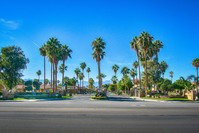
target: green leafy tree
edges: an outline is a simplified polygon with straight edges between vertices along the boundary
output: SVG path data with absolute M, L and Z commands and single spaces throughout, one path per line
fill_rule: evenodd
M 160 85 L 160 91 L 164 93 L 169 93 L 167 92 L 172 91 L 173 87 L 172 85 L 172 81 L 168 79 L 163 79 L 163 80 Z
M 198 86 L 198 72 L 199 62 L 199 58 L 197 58 L 192 61 L 192 65 L 196 68 L 196 76 L 197 82 L 196 82 Z
M 6 86 L 10 89 L 17 85 L 18 79 L 22 77 L 23 76 L 22 71 L 22 70 L 26 69 L 27 66 L 26 66 L 29 62 L 28 58 L 26 58 L 23 52 L 20 47 L 14 46 L 7 46 L 9 47 L 5 47 L 1 48 L 0 56 L 1 58 L 0 64 L 1 74 L 1 78 Z
M 33 86 L 36 90 L 40 90 L 40 86 L 42 83 L 37 80 L 34 80 L 32 84 Z
M 173 88 L 179 90 L 180 90 L 180 92 L 184 89 L 188 89 L 188 90 L 192 89 L 192 85 L 190 81 L 186 80 L 182 77 L 181 77 L 173 83 Z
M 32 84 L 33 86 L 33 84 L 32 80 L 29 80 L 25 82 L 25 90 L 30 91 L 34 90 L 33 89 Z
M 100 36 L 99 38 L 98 38 L 92 42 L 92 48 L 93 52 L 92 55 L 93 59 L 95 59 L 98 65 L 98 77 L 100 76 L 101 72 L 100 65 L 100 61 L 104 58 L 105 54 L 105 50 L 104 52 L 106 45 L 106 44 L 102 39 Z M 99 89 L 103 88 L 102 87 L 102 80 L 101 78 L 97 79 L 99 80 Z

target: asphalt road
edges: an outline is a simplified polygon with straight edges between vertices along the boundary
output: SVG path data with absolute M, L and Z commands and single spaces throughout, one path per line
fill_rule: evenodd
M 82 133 L 80 132 L 89 133 L 146 133 L 195 133 L 199 132 L 199 103 L 173 102 L 150 102 L 138 101 L 127 98 L 113 98 L 109 101 L 94 101 L 89 99 L 90 95 L 78 95 L 70 100 L 54 101 L 21 102 L 0 102 L 0 133 Z

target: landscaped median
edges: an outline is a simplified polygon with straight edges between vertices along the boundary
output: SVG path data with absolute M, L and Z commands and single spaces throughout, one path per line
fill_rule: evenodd
M 165 101 L 192 101 L 186 98 L 151 98 L 147 97 L 143 97 L 140 99 L 152 100 Z
M 98 97 L 96 96 L 92 96 L 91 99 L 94 100 L 108 100 L 108 97 L 106 96 L 101 96 L 103 97 L 99 96 Z
M 21 93 L 23 94 L 18 94 L 16 95 L 12 98 L 5 98 L 7 99 L 0 98 L 1 101 L 30 101 L 45 100 L 62 100 L 69 99 L 73 96 L 70 95 L 62 96 L 59 94 L 50 94 L 42 93 L 44 94 L 40 93 L 35 94 L 29 93 Z

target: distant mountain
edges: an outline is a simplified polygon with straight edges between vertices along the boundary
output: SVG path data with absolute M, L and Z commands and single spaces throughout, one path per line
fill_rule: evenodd
M 103 84 L 111 84 L 113 82 L 109 80 L 105 80 L 104 82 L 103 80 Z M 88 86 L 88 81 L 84 81 L 84 86 Z M 33 81 L 35 79 L 22 79 L 25 81 L 32 80 Z M 98 86 L 98 81 L 96 82 L 94 82 L 94 86 Z M 44 83 L 44 80 L 40 79 L 40 82 Z M 79 82 L 78 81 L 78 83 L 79 83 Z

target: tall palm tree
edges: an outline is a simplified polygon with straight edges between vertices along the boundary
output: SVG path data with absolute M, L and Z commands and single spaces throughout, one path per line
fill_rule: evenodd
M 57 68 L 59 60 L 61 60 L 61 45 L 57 38 L 52 37 L 52 38 L 49 39 L 46 44 L 46 52 L 48 57 L 51 58 L 52 58 L 53 72 L 53 93 L 56 89 L 57 91 Z
M 46 54 L 45 43 L 44 46 L 43 44 L 41 48 L 39 48 L 40 53 L 44 58 L 44 82 L 46 79 Z M 44 84 L 44 91 L 45 89 L 45 82 Z
M 134 82 L 135 80 L 135 76 L 136 78 L 137 74 L 136 70 L 132 68 L 129 73 L 130 75 L 133 79 Z
M 138 61 L 135 61 L 133 64 L 134 69 L 135 67 L 136 73 L 138 73 L 137 69 L 139 65 Z M 136 75 L 136 79 L 138 79 L 137 74 Z
M 64 74 L 63 74 L 66 70 L 67 72 L 67 66 L 66 66 L 63 64 L 61 64 L 59 68 L 59 70 L 62 75 L 62 86 L 64 83 L 64 76 L 63 78 Z
M 115 64 L 112 66 L 112 70 L 114 71 L 115 75 L 116 76 L 118 69 L 119 71 L 119 66 Z
M 196 68 L 196 82 L 198 86 L 198 72 L 199 62 L 199 58 L 196 58 L 192 61 L 192 65 Z
M 168 67 L 168 65 L 165 61 L 161 61 L 163 62 L 160 62 L 160 70 L 162 74 L 162 78 L 164 79 L 164 74 L 166 71 Z
M 121 71 L 121 72 L 123 75 L 124 76 L 129 74 L 130 70 L 129 68 L 125 67 L 123 67 Z
M 130 43 L 130 47 L 135 50 L 137 57 L 138 66 L 139 74 L 139 87 L 140 85 L 139 92 L 139 96 L 140 98 L 141 89 L 142 87 L 140 86 L 142 86 L 141 79 L 140 63 L 140 55 L 139 57 L 140 53 L 140 45 L 138 39 L 138 38 L 139 37 L 135 36 Z
M 63 45 L 61 46 L 61 56 L 62 56 L 62 61 L 63 61 L 63 68 L 65 68 L 65 62 L 68 58 L 71 58 L 71 53 L 72 53 L 72 50 L 67 45 Z M 64 71 L 63 71 L 63 73 L 62 73 L 62 84 L 63 84 L 63 78 L 64 78 Z M 63 69 L 64 70 L 64 69 Z
M 82 70 L 83 75 L 84 75 L 84 70 L 86 67 L 87 66 L 85 62 L 81 62 L 83 63 L 80 63 L 80 67 Z M 83 87 L 84 85 L 84 78 L 83 76 L 82 84 Z
M 38 82 L 40 80 L 41 70 L 39 70 L 35 73 L 38 75 Z
M 139 44 L 141 48 L 141 51 L 140 51 L 143 56 L 144 60 L 144 66 L 145 66 L 144 68 L 146 76 L 145 77 L 145 90 L 146 96 L 148 92 L 147 93 L 148 87 L 148 72 L 147 61 L 148 61 L 150 57 L 149 57 L 150 55 L 149 54 L 151 51 L 153 44 L 152 41 L 153 43 L 153 37 L 147 32 L 142 32 L 138 39 Z
M 76 68 L 74 71 L 74 72 L 76 76 L 77 82 L 78 82 L 80 72 L 81 72 L 79 68 Z
M 153 50 L 155 53 L 157 61 L 158 61 L 158 54 L 161 48 L 163 48 L 163 43 L 159 40 L 157 40 L 153 42 L 154 45 Z
M 104 52 L 106 45 L 106 44 L 100 36 L 99 38 L 98 38 L 92 42 L 92 48 L 93 52 L 92 55 L 93 59 L 95 59 L 98 65 L 98 76 L 100 77 L 101 72 L 100 65 L 100 61 L 104 58 L 105 54 L 105 50 Z M 99 85 L 99 89 L 103 88 L 102 87 L 102 80 L 103 79 L 99 78 L 99 83 L 98 81 Z
M 106 77 L 106 75 L 102 73 L 100 73 L 100 76 L 95 77 L 98 79 L 102 79 Z M 102 83 L 104 82 L 102 81 L 101 81 Z
M 171 80 L 172 82 L 173 76 L 173 71 L 171 71 L 169 72 Z
M 91 71 L 90 67 L 88 67 L 86 71 L 88 74 L 88 82 L 89 80 L 89 74 Z
M 83 81 L 84 75 L 81 71 L 78 75 L 78 77 L 80 81 L 80 88 L 82 88 L 83 87 L 81 83 L 82 79 Z

